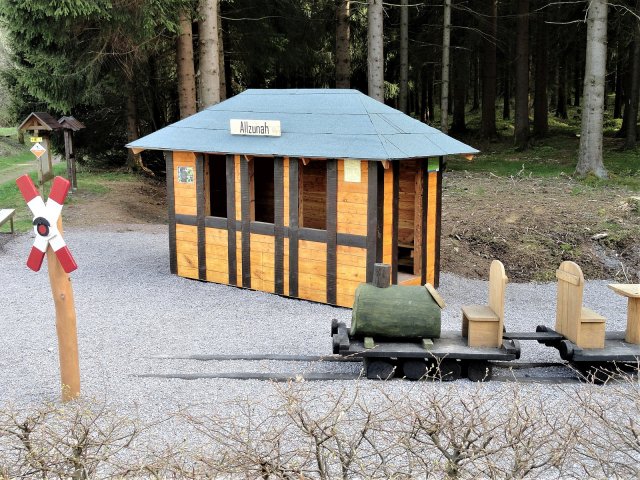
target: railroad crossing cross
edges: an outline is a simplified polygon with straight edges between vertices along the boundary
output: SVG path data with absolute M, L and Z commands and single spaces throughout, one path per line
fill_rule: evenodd
M 57 226 L 64 202 L 71 185 L 69 181 L 59 176 L 54 179 L 48 200 L 45 204 L 29 175 L 23 175 L 16 180 L 17 185 L 34 216 L 33 223 L 36 236 L 26 265 L 35 272 L 39 271 L 42 265 L 45 254 L 49 245 L 51 246 L 65 272 L 70 273 L 77 269 L 77 265 L 68 248 Z
M 80 395 L 80 375 L 75 306 L 72 285 L 68 274 L 78 268 L 62 236 L 62 228 L 61 211 L 71 183 L 60 176 L 54 178 L 48 200 L 45 204 L 29 175 L 23 175 L 16 180 L 17 185 L 34 217 L 33 222 L 36 237 L 26 265 L 34 271 L 39 271 L 46 252 L 48 260 L 48 272 L 55 305 L 62 392 L 62 401 L 69 401 Z

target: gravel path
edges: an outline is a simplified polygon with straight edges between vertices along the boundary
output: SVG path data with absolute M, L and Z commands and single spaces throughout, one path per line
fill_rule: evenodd
M 323 355 L 331 352 L 329 328 L 332 317 L 349 322 L 350 310 L 283 298 L 269 294 L 180 278 L 169 273 L 166 226 L 114 226 L 111 231 L 69 229 L 64 236 L 79 265 L 79 271 L 72 273 L 78 317 L 83 395 L 109 400 L 125 412 L 130 410 L 152 418 L 183 407 L 197 405 L 212 410 L 238 399 L 259 398 L 270 394 L 274 387 L 266 381 L 198 380 L 189 381 L 140 378 L 139 374 L 178 372 L 254 371 L 358 371 L 359 365 L 337 363 L 309 365 L 296 362 L 247 361 L 209 362 L 186 360 L 163 360 L 150 357 L 197 354 L 274 353 L 306 355 Z M 59 376 L 53 306 L 45 267 L 38 275 L 27 269 L 25 263 L 32 242 L 31 235 L 22 235 L 0 248 L 0 404 L 34 405 L 44 401 L 57 401 Z M 506 325 L 509 330 L 532 331 L 537 324 L 553 325 L 555 314 L 555 284 L 510 284 L 507 288 Z M 443 313 L 443 330 L 460 329 L 460 305 L 486 302 L 487 282 L 469 280 L 445 273 L 442 277 L 440 292 L 448 304 Z M 607 316 L 607 330 L 623 330 L 626 319 L 626 300 L 609 291 L 606 280 L 586 283 L 585 305 Z M 525 342 L 521 361 L 560 361 L 556 351 L 531 342 Z M 424 389 L 447 388 L 436 384 L 393 381 L 383 387 L 390 392 L 419 392 Z M 311 388 L 319 392 L 349 387 L 349 382 L 315 382 Z M 495 389 L 508 388 L 496 382 L 480 388 Z M 361 382 L 361 388 L 380 389 L 372 382 Z M 468 381 L 460 380 L 458 388 L 467 388 Z M 561 368 L 559 375 L 569 375 Z

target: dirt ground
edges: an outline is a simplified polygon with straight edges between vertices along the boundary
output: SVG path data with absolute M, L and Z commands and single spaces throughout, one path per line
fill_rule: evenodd
M 562 260 L 574 260 L 580 265 L 587 279 L 612 278 L 626 282 L 640 282 L 640 195 L 616 188 L 590 188 L 567 177 L 555 178 L 499 177 L 489 174 L 471 174 L 464 172 L 446 172 L 444 181 L 441 253 L 441 269 L 470 278 L 486 279 L 490 261 L 495 258 L 502 260 L 511 282 L 554 280 L 555 270 Z M 109 182 L 107 194 L 77 193 L 77 200 L 65 208 L 65 225 L 77 227 L 167 223 L 167 214 L 164 182 L 140 178 L 126 182 Z
M 64 215 L 65 226 L 80 227 L 109 227 L 115 225 L 144 224 L 162 224 L 167 222 L 166 190 L 164 181 L 138 177 L 134 180 L 128 181 L 110 181 L 105 185 L 109 190 L 105 193 L 96 193 L 80 190 L 73 194 L 73 201 L 65 206 Z
M 635 283 L 640 282 L 640 195 L 618 188 L 592 188 L 566 177 L 555 178 L 499 177 L 489 174 L 471 174 L 463 172 L 446 172 L 443 192 L 443 203 L 441 261 L 442 269 L 470 278 L 487 278 L 490 260 L 496 258 L 501 260 L 511 281 L 546 281 L 555 279 L 555 270 L 561 261 L 572 260 L 581 266 L 586 279 L 609 278 Z

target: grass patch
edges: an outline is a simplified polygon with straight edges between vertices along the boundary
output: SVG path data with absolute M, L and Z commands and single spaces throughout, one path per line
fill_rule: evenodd
M 0 136 L 3 137 L 13 137 L 17 136 L 17 131 L 16 127 L 0 127 Z
M 0 184 L 0 208 L 12 208 L 16 209 L 15 220 L 14 225 L 17 232 L 24 232 L 29 231 L 32 227 L 32 216 L 25 203 L 14 181 L 11 181 Z M 123 172 L 78 172 L 78 184 L 80 193 L 87 193 L 95 195 L 103 195 L 109 191 L 109 183 L 113 182 L 134 181 L 137 176 Z M 54 174 L 66 176 L 66 164 L 62 163 L 54 165 Z M 82 200 L 76 196 L 70 195 L 65 203 L 72 204 L 79 204 Z M 37 173 L 33 171 L 30 175 L 37 186 Z M 47 191 L 50 187 L 50 182 L 47 186 Z
M 35 159 L 34 155 L 30 151 L 26 151 L 18 154 L 4 157 L 0 157 L 0 173 L 11 170 L 22 164 L 32 164 L 34 169 L 36 168 Z
M 549 114 L 549 134 L 546 138 L 538 139 L 532 138 L 530 148 L 518 153 L 513 146 L 513 121 L 502 119 L 502 106 L 498 105 L 496 112 L 496 126 L 500 138 L 489 140 L 478 138 L 477 133 L 480 128 L 480 111 L 467 112 L 466 121 L 469 132 L 459 138 L 481 151 L 471 162 L 459 157 L 453 156 L 448 158 L 448 167 L 452 170 L 475 172 L 489 172 L 498 176 L 517 176 L 556 177 L 563 174 L 573 176 L 578 159 L 579 137 L 581 126 L 581 107 L 568 106 L 568 119 L 562 119 Z M 604 164 L 609 173 L 609 179 L 603 180 L 592 177 L 580 180 L 585 186 L 596 187 L 618 186 L 634 191 L 640 191 L 640 148 L 629 150 L 622 150 L 623 139 L 614 138 L 623 120 L 614 118 L 611 109 L 604 114 Z M 608 105 L 613 106 L 615 98 L 611 97 Z
M 459 157 L 453 156 L 448 158 L 448 168 L 452 170 L 476 172 L 489 172 L 498 176 L 517 176 L 554 177 L 562 175 L 573 175 L 577 161 L 579 139 L 566 136 L 556 136 L 534 141 L 530 149 L 518 153 L 513 147 L 511 138 L 506 137 L 496 142 L 486 142 L 464 139 L 481 151 L 471 162 Z M 591 175 L 579 181 L 587 186 L 596 187 L 618 186 L 634 191 L 640 191 L 640 149 L 623 150 L 621 146 L 622 140 L 606 137 L 604 144 L 604 163 L 610 178 L 603 180 Z

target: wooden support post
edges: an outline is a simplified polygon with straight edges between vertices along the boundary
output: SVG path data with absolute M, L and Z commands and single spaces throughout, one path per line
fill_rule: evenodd
M 64 139 L 65 156 L 67 169 L 67 179 L 71 182 L 73 188 L 73 177 L 71 159 L 70 135 L 71 135 L 70 131 L 66 128 L 63 133 Z
M 56 328 L 58 340 L 59 356 L 63 403 L 72 400 L 80 395 L 80 374 L 76 319 L 76 315 L 72 285 L 70 277 L 63 269 L 51 246 L 47 250 L 47 257 L 49 277 L 56 311 Z M 62 219 L 58 218 L 58 229 L 62 235 Z
M 379 288 L 386 288 L 390 286 L 391 276 L 391 266 L 387 264 L 379 263 L 375 263 L 374 266 L 372 284 Z

